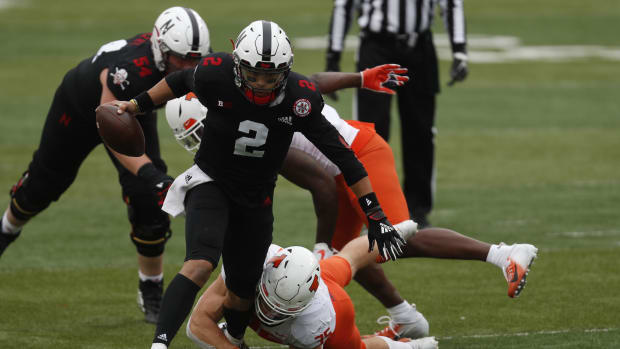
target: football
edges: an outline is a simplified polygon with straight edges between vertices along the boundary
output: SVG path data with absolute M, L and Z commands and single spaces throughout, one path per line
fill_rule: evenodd
M 117 114 L 117 106 L 110 104 L 103 104 L 96 108 L 96 123 L 99 134 L 106 145 L 115 151 L 124 155 L 136 157 L 143 155 L 145 151 L 145 141 L 143 132 L 141 126 L 135 117 L 127 113 Z

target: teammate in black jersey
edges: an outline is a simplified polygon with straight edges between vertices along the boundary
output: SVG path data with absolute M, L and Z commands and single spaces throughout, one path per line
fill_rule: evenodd
M 56 93 L 46 119 L 39 147 L 23 176 L 11 190 L 11 201 L 1 220 L 0 243 L 0 254 L 18 237 L 24 224 L 63 194 L 74 180 L 81 164 L 88 155 L 101 141 L 95 125 L 95 108 L 100 104 L 119 99 L 127 99 L 151 87 L 169 73 L 194 66 L 210 51 L 210 40 L 206 24 L 193 9 L 174 7 L 164 11 L 156 21 L 152 33 L 139 34 L 130 39 L 113 41 L 102 46 L 95 55 L 84 60 L 66 74 Z M 161 202 L 173 179 L 166 174 L 167 168 L 160 156 L 155 113 L 150 113 L 139 120 L 145 135 L 146 154 L 140 157 L 128 157 L 107 149 L 109 156 L 117 170 L 131 225 L 131 238 L 137 247 L 140 278 L 138 300 L 148 322 L 156 322 L 161 302 L 163 279 L 162 257 L 165 242 L 171 236 L 169 216 L 160 210 Z
M 193 91 L 208 111 L 203 139 L 195 158 L 195 166 L 184 176 L 178 177 L 168 193 L 164 209 L 168 211 L 184 211 L 186 215 L 186 256 L 184 266 L 167 288 L 152 348 L 166 348 L 191 309 L 196 295 L 208 279 L 222 255 L 226 268 L 228 294 L 223 311 L 228 325 L 226 333 L 232 343 L 241 345 L 244 332 L 249 320 L 250 303 L 262 271 L 261 267 L 272 239 L 273 222 L 272 201 L 276 178 L 295 131 L 300 131 L 340 168 L 369 220 L 369 239 L 373 248 L 375 240 L 383 257 L 396 259 L 403 241 L 383 214 L 363 167 L 333 126 L 322 116 L 323 100 L 315 84 L 305 77 L 290 71 L 293 59 L 290 43 L 283 30 L 274 22 L 256 21 L 244 29 L 237 38 L 233 54 L 217 53 L 205 57 L 197 67 L 171 74 L 152 88 L 128 102 L 114 102 L 119 108 L 119 113 L 126 111 L 133 113 L 147 112 L 154 106 Z

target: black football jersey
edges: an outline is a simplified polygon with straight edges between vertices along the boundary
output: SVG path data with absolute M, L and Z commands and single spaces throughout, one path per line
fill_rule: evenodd
M 150 42 L 151 33 L 143 33 L 129 39 L 113 41 L 101 46 L 96 54 L 84 60 L 66 74 L 60 88 L 75 111 L 82 117 L 94 118 L 95 114 L 94 110 L 100 103 L 102 88 L 98 78 L 103 69 L 108 68 L 107 83 L 108 87 L 118 100 L 129 100 L 141 92 L 149 89 L 163 78 L 164 74 L 156 68 Z
M 193 91 L 208 110 L 203 138 L 195 159 L 196 164 L 219 184 L 233 200 L 242 205 L 251 206 L 261 205 L 273 191 L 278 172 L 288 151 L 294 131 L 302 132 L 315 146 L 341 169 L 350 185 L 367 175 L 364 168 L 333 126 L 320 114 L 324 103 L 316 85 L 307 78 L 294 72 L 289 74 L 285 88 L 283 100 L 274 106 L 258 106 L 248 101 L 234 82 L 234 63 L 229 53 L 215 53 L 204 58 L 193 72 Z

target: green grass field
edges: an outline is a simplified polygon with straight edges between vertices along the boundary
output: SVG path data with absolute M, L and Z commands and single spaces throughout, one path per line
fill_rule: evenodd
M 431 323 L 431 334 L 439 337 L 441 348 L 620 348 L 620 159 L 620 59 L 587 56 L 559 61 L 537 59 L 489 63 L 471 61 L 468 81 L 453 88 L 446 88 L 449 61 L 441 61 L 442 91 L 438 98 L 437 125 L 437 194 L 431 222 L 489 242 L 528 242 L 539 246 L 539 254 L 522 297 L 509 300 L 500 270 L 486 263 L 424 259 L 399 261 L 384 267 L 405 298 L 416 303 Z M 0 258 L 0 348 L 148 348 L 153 335 L 153 326 L 145 323 L 136 305 L 137 271 L 135 250 L 128 237 L 128 225 L 115 172 L 101 146 L 84 162 L 77 180 L 62 198 L 30 223 L 18 241 Z M 2 125 L 0 129 L 0 188 L 5 194 L 25 170 L 36 147 L 52 96 L 66 71 L 107 42 L 151 30 L 155 18 L 165 8 L 180 4 L 198 10 L 209 25 L 215 50 L 230 51 L 230 41 L 250 21 L 261 18 L 277 21 L 291 38 L 326 35 L 332 1 L 180 1 L 147 1 L 5 0 L 0 2 L 0 105 Z M 602 46 L 620 51 L 620 3 L 616 0 L 466 1 L 465 6 L 469 34 L 516 36 L 523 46 Z M 275 241 L 282 245 L 297 244 L 312 247 L 315 222 L 309 194 L 280 178 L 275 200 Z M 385 313 L 380 304 L 355 284 L 347 288 L 357 306 L 357 325 L 364 334 L 378 329 L 375 319 Z M 175 143 L 162 116 L 160 126 L 162 150 L 172 176 L 191 165 L 191 157 Z M 184 255 L 183 218 L 173 220 L 174 235 L 166 247 L 165 278 L 169 281 L 181 267 Z M 309 74 L 324 68 L 324 49 L 297 49 L 294 70 Z M 336 106 L 344 117 L 351 111 L 351 92 L 343 92 Z M 193 348 L 181 329 L 173 344 L 173 348 Z M 249 333 L 247 340 L 253 347 L 270 345 Z M 343 69 L 353 70 L 353 51 L 343 58 Z M 443 22 L 436 17 L 436 32 L 443 32 Z M 399 138 L 390 141 L 399 157 Z M 1 209 L 9 202 L 5 195 Z M 397 121 L 392 134 L 398 135 Z

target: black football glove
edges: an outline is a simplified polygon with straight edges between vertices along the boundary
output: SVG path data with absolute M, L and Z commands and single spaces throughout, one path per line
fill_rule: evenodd
M 450 81 L 448 82 L 448 86 L 452 86 L 454 83 L 464 81 L 468 74 L 468 67 L 467 63 L 468 59 L 467 54 L 460 52 L 456 52 L 453 56 L 453 62 L 451 67 L 450 76 Z
M 156 200 L 159 207 L 162 207 L 164 201 L 168 190 L 172 184 L 174 180 L 172 177 L 168 175 L 164 172 L 155 167 L 153 163 L 147 163 L 141 167 L 138 171 L 137 176 L 145 181 L 153 191 Z
M 386 260 L 395 260 L 402 252 L 402 248 L 405 244 L 405 242 L 388 220 L 380 206 L 374 192 L 359 198 L 359 202 L 368 219 L 368 230 L 369 252 L 373 251 L 375 240 L 378 246 L 379 254 Z
M 325 71 L 330 72 L 340 72 L 340 66 L 341 52 L 339 52 L 328 50 L 326 56 L 326 66 Z M 338 94 L 335 92 L 333 92 L 328 94 L 324 94 L 334 101 L 338 101 Z

